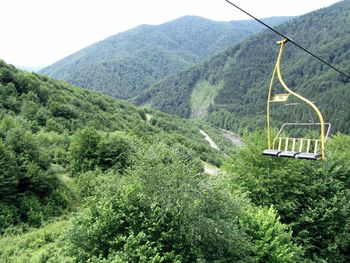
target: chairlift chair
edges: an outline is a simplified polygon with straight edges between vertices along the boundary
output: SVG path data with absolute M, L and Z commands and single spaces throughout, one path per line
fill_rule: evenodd
M 280 65 L 284 47 L 288 40 L 285 39 L 276 43 L 280 44 L 280 48 L 277 60 L 270 83 L 267 104 L 267 115 L 268 149 L 263 150 L 263 155 L 278 157 L 282 157 L 312 160 L 326 160 L 326 141 L 329 135 L 331 127 L 331 123 L 325 123 L 322 115 L 320 111 L 314 103 L 288 88 L 282 78 L 281 74 Z M 319 122 L 301 123 L 297 122 L 293 123 L 284 123 L 274 139 L 271 139 L 270 112 L 271 103 L 283 103 L 287 101 L 290 96 L 295 97 L 303 102 L 316 112 Z M 289 127 L 306 127 L 308 126 L 318 126 L 319 128 L 320 136 L 316 138 L 300 137 L 302 138 L 290 137 L 285 134 L 285 129 Z M 273 85 L 276 74 L 280 83 L 286 92 L 272 95 L 273 91 Z

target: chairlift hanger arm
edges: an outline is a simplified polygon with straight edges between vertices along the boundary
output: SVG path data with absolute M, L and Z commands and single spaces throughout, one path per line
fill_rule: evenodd
M 264 154 L 268 155 L 272 155 L 276 153 L 279 156 L 287 157 L 291 157 L 290 153 L 285 152 L 288 150 L 283 152 L 279 152 L 275 150 L 274 144 L 271 140 L 270 123 L 270 105 L 273 87 L 274 80 L 277 72 L 277 77 L 280 83 L 285 90 L 291 95 L 299 99 L 308 105 L 316 112 L 319 119 L 320 125 L 320 132 L 321 136 L 320 140 L 321 148 L 321 157 L 323 160 L 326 159 L 325 143 L 326 139 L 325 129 L 325 125 L 323 117 L 321 113 L 315 104 L 311 101 L 307 99 L 293 91 L 287 86 L 282 77 L 281 72 L 281 63 L 283 52 L 285 45 L 288 41 L 288 39 L 284 39 L 277 42 L 280 46 L 278 57 L 274 69 L 270 83 L 268 96 L 267 107 L 267 118 L 268 140 L 268 153 L 264 151 Z M 297 156 L 297 152 L 293 152 L 293 157 Z M 270 152 L 270 150 L 274 150 L 274 153 Z M 284 125 L 280 128 L 283 129 Z
M 278 78 L 281 84 L 284 88 L 286 90 L 292 95 L 298 98 L 310 106 L 316 112 L 318 117 L 321 124 L 320 126 L 321 134 L 321 149 L 322 159 L 325 159 L 325 125 L 323 117 L 320 111 L 314 103 L 300 95 L 288 88 L 284 81 L 283 80 L 281 74 L 280 66 L 283 53 L 283 50 L 285 45 L 288 41 L 289 40 L 285 39 L 276 43 L 280 44 L 280 49 L 276 65 Z

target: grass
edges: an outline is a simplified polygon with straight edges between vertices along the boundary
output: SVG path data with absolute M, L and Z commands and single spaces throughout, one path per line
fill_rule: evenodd
M 61 237 L 68 225 L 68 221 L 62 218 L 61 220 L 50 223 L 39 229 L 34 229 L 25 233 L 19 234 L 10 234 L 0 237 L 0 262 L 14 262 L 18 263 L 37 262 L 74 262 L 73 259 L 68 256 L 64 255 L 64 246 Z
M 210 105 L 214 104 L 214 100 L 219 91 L 223 86 L 223 82 L 219 85 L 211 85 L 211 84 L 207 82 L 204 82 L 197 84 L 193 90 L 191 96 L 191 111 L 192 109 L 191 116 L 192 118 L 203 117 L 207 116 L 208 112 L 207 111 Z

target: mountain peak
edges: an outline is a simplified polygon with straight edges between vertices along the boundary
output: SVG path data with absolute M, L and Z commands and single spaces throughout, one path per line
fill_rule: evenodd
M 130 98 L 135 96 L 152 85 L 168 76 L 175 74 L 206 59 L 216 53 L 234 44 L 239 42 L 262 29 L 255 23 L 238 25 L 227 22 L 219 22 L 196 16 L 185 16 L 160 25 L 141 25 L 133 29 L 112 36 L 77 52 L 40 71 L 42 73 L 57 79 L 61 79 L 86 88 L 100 91 L 106 94 L 121 98 Z

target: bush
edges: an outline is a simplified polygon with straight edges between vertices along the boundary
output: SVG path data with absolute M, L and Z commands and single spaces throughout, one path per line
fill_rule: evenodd
M 240 260 L 249 261 L 251 248 L 248 242 L 248 238 L 240 227 L 238 218 L 241 210 L 241 204 L 245 202 L 242 197 L 229 194 L 226 184 L 219 178 L 212 179 L 201 173 L 197 165 L 197 160 L 184 162 L 175 149 L 169 149 L 160 145 L 151 147 L 142 152 L 143 158 L 125 175 L 112 183 L 103 184 L 99 195 L 90 197 L 84 209 L 72 220 L 67 236 L 72 255 L 76 256 L 82 262 L 93 258 L 113 262 L 176 262 L 213 261 L 234 262 Z
M 6 203 L 0 202 L 0 236 L 4 231 L 5 229 L 13 225 L 18 222 L 18 213 L 17 208 L 13 205 Z
M 19 178 L 17 177 L 18 171 L 18 169 L 16 165 L 15 158 L 14 154 L 8 149 L 7 148 L 2 141 L 1 139 L 0 141 L 0 168 L 1 166 L 0 173 L 0 194 L 1 200 L 14 198 L 14 193 L 16 192 L 16 188 L 18 181 Z
M 21 123 L 15 122 L 19 120 L 12 119 L 13 123 L 7 122 L 3 122 L 5 142 L 0 139 L 0 186 L 1 208 L 0 217 L 2 222 L 0 224 L 0 233 L 2 233 L 9 227 L 17 225 L 30 226 L 40 226 L 45 220 L 61 214 L 68 205 L 66 197 L 70 194 L 60 182 L 54 173 L 49 171 L 49 156 L 44 154 L 39 143 L 38 138 L 23 128 Z
M 29 262 L 38 263 L 42 262 L 59 263 L 72 263 L 77 261 L 75 259 L 66 255 L 63 242 L 61 236 L 67 227 L 67 222 L 62 220 L 60 221 L 54 222 L 44 226 L 40 229 L 33 229 L 26 233 L 19 235 L 7 235 L 0 237 L 0 258 L 6 262 L 13 262 L 24 263 Z
M 99 133 L 94 129 L 89 128 L 89 129 L 80 130 L 73 136 L 70 148 L 71 164 L 72 174 L 86 171 L 90 171 L 98 168 L 105 170 L 112 168 L 122 172 L 131 165 L 132 160 L 132 156 L 135 151 L 135 146 L 137 143 L 137 139 L 131 137 L 123 133 L 117 132 L 107 134 Z
M 248 192 L 253 204 L 264 206 L 273 206 L 281 217 L 282 223 L 291 225 L 293 233 L 293 239 L 305 249 L 307 257 L 315 261 L 345 262 L 349 261 L 350 234 L 349 230 L 350 222 L 350 198 L 349 189 L 350 185 L 349 174 L 350 168 L 348 159 L 350 146 L 349 136 L 339 135 L 330 141 L 328 154 L 330 158 L 326 161 L 312 162 L 304 160 L 277 158 L 262 156 L 265 136 L 258 132 L 245 139 L 246 145 L 230 160 L 225 164 L 225 170 L 230 174 L 232 187 L 241 186 Z
M 136 138 L 132 138 L 123 133 L 115 132 L 116 133 L 111 133 L 104 136 L 100 142 L 98 146 L 98 164 L 99 168 L 105 170 L 113 167 L 119 171 L 122 172 L 131 165 L 132 154 L 136 151 L 133 147 L 134 142 L 132 141 Z
M 253 244 L 256 255 L 256 262 L 267 262 L 284 263 L 303 262 L 302 255 L 303 255 L 303 251 L 301 247 L 296 245 L 292 242 L 292 233 L 288 226 L 281 223 L 276 211 L 273 208 L 248 206 L 247 207 L 241 218 L 241 222 L 250 237 Z
M 81 172 L 95 169 L 98 163 L 98 146 L 101 140 L 101 136 L 99 134 L 95 129 L 88 128 L 86 129 L 80 130 L 74 134 L 71 143 L 70 148 L 71 162 L 70 160 L 71 169 L 73 173 Z

